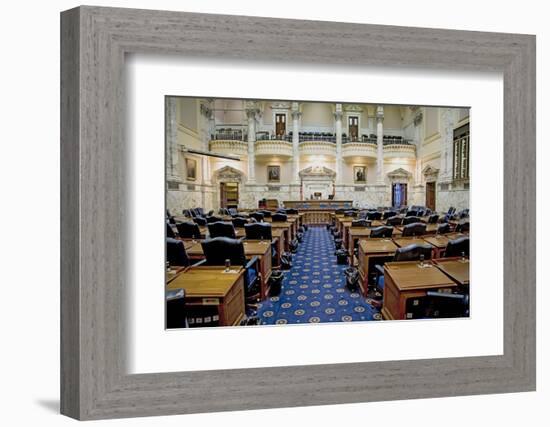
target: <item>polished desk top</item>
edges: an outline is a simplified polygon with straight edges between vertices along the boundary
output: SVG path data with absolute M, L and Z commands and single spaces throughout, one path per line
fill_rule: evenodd
M 401 291 L 406 291 L 447 287 L 453 287 L 457 285 L 453 281 L 430 261 L 424 262 L 424 265 L 429 267 L 422 268 L 419 261 L 408 261 L 406 262 L 390 262 L 384 264 L 384 270 L 391 278 L 397 288 Z
M 402 237 L 400 238 L 395 238 L 393 239 L 395 243 L 398 247 L 402 247 L 414 244 L 422 245 L 426 245 L 428 243 L 421 237 Z
M 460 237 L 465 237 L 465 235 L 460 233 L 449 233 L 449 234 L 430 236 L 423 237 L 424 240 L 434 246 L 441 249 L 446 248 L 449 241 L 450 240 L 456 239 Z
M 365 254 L 386 253 L 392 253 L 396 251 L 398 247 L 391 239 L 379 239 L 370 239 L 360 240 L 359 245 Z
M 245 254 L 247 256 L 262 255 L 269 251 L 271 247 L 271 242 L 264 240 L 244 240 L 243 243 Z M 200 241 L 196 241 L 187 249 L 186 249 L 189 256 L 202 256 L 204 255 Z
M 446 274 L 457 283 L 462 285 L 469 284 L 469 274 L 470 270 L 469 261 L 467 258 L 464 262 L 459 258 L 452 258 L 444 259 L 445 258 L 434 261 L 436 266 Z
M 199 267 L 193 267 L 188 269 L 180 274 L 167 285 L 167 290 L 181 289 L 185 289 L 186 297 L 195 297 L 199 296 L 210 297 L 224 297 L 235 283 L 243 274 L 245 270 L 242 268 L 231 267 L 229 272 L 225 272 L 225 267 L 213 266 L 203 266 Z

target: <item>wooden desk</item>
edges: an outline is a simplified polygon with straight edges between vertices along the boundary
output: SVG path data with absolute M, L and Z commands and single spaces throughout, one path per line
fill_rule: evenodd
M 224 267 L 214 266 L 207 266 L 205 267 L 193 267 L 186 270 L 173 278 L 167 286 L 167 290 L 185 289 L 186 305 L 191 306 L 203 305 L 202 306 L 212 305 L 217 306 L 218 310 L 220 326 L 230 326 L 239 324 L 245 313 L 244 284 L 244 276 L 245 270 L 242 268 L 233 268 L 231 273 L 224 273 Z
M 364 239 L 369 239 L 371 232 L 372 228 L 360 227 L 350 227 L 347 233 L 348 239 L 346 245 L 345 245 L 348 251 L 351 266 L 353 263 L 353 259 L 355 246 L 356 242 L 360 241 Z M 401 233 L 394 227 L 392 237 L 397 238 Z
M 358 248 L 358 268 L 360 275 L 360 285 L 362 293 L 366 298 L 369 284 L 369 277 L 374 268 L 374 265 L 378 264 L 382 265 L 386 262 L 391 261 L 398 246 L 390 239 L 365 239 L 359 241 Z
M 459 285 L 469 285 L 469 271 L 470 273 L 469 258 L 462 262 L 461 258 L 448 258 L 444 259 L 440 259 L 434 260 L 434 264 L 450 278 Z
M 426 245 L 428 243 L 421 237 L 401 237 L 397 238 L 392 239 L 396 245 L 401 248 L 402 247 L 408 246 L 414 244 L 422 245 Z
M 271 275 L 272 270 L 271 251 L 271 242 L 263 240 L 244 240 L 243 243 L 245 255 L 248 259 L 258 255 L 259 261 L 258 269 L 260 277 L 261 289 L 261 298 L 263 299 L 267 296 L 269 289 L 269 278 Z M 204 255 L 200 241 L 194 244 L 186 251 L 190 259 L 203 259 Z
M 275 233 L 275 230 L 280 229 L 283 231 L 285 250 L 290 250 L 291 232 L 291 227 L 290 223 L 286 222 L 273 222 L 271 223 L 272 227 L 272 234 Z
M 382 315 L 387 320 L 412 318 L 406 312 L 406 302 L 408 298 L 416 298 L 425 296 L 427 291 L 431 290 L 442 291 L 451 291 L 457 286 L 452 280 L 431 262 L 425 262 L 426 265 L 432 265 L 428 268 L 421 268 L 418 261 L 412 261 L 410 262 L 389 262 L 384 265 L 384 277 L 385 283 L 384 287 Z

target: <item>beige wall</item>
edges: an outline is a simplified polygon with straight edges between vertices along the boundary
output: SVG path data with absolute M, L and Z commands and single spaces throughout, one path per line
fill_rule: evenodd
M 302 109 L 302 126 L 320 126 L 325 127 L 334 126 L 334 122 L 333 109 L 332 104 L 326 103 L 304 103 Z

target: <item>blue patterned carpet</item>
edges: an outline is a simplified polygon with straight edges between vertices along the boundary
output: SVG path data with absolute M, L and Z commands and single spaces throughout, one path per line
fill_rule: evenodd
M 261 324 L 267 325 L 276 324 L 289 324 L 381 320 L 379 310 L 369 305 L 366 299 L 358 292 L 351 292 L 345 287 L 346 283 L 344 272 L 346 265 L 338 265 L 334 253 L 334 245 L 332 237 L 325 227 L 311 227 L 305 232 L 303 241 L 300 245 L 297 253 L 293 255 L 292 268 L 285 273 L 281 292 L 279 296 L 270 297 L 258 306 L 258 316 Z

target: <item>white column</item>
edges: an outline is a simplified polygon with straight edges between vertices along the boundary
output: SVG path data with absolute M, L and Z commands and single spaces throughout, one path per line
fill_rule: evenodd
M 414 142 L 416 147 L 416 157 L 415 180 L 415 185 L 422 185 L 422 170 L 421 155 L 422 137 L 421 132 L 422 114 L 420 113 L 415 117 L 414 122 L 415 138 Z
M 334 112 L 335 123 L 336 145 L 336 183 L 337 185 L 342 183 L 342 135 L 342 104 L 336 104 L 335 113 Z
M 377 141 L 377 184 L 384 184 L 383 167 L 384 158 L 383 157 L 383 130 L 384 110 L 383 106 L 378 106 L 376 113 L 376 119 Z
M 179 147 L 177 135 L 177 130 L 178 126 L 177 119 L 177 98 L 173 97 L 166 97 L 166 117 L 167 157 L 166 161 L 167 173 L 167 181 L 176 182 L 182 182 L 178 167 L 179 159 Z
M 209 142 L 210 144 L 211 128 L 211 122 L 213 114 L 212 107 L 211 103 L 201 103 L 200 107 L 201 115 L 201 136 L 202 148 L 205 152 L 210 150 Z M 210 185 L 211 181 L 210 158 L 207 156 L 202 156 L 202 167 L 203 185 Z
M 441 156 L 442 165 L 441 182 L 448 182 L 452 181 L 453 158 L 453 122 L 452 111 L 450 108 L 446 108 L 443 112 L 443 117 L 442 152 L 442 158 Z
M 292 134 L 292 149 L 293 154 L 292 167 L 292 180 L 293 184 L 299 184 L 300 180 L 299 176 L 300 166 L 299 143 L 299 130 L 300 132 L 299 122 L 301 114 L 298 109 L 299 109 L 298 103 L 293 103 L 292 108 L 292 119 L 293 123 Z
M 254 109 L 247 110 L 248 126 L 248 183 L 255 183 L 255 153 L 256 131 L 256 110 Z

